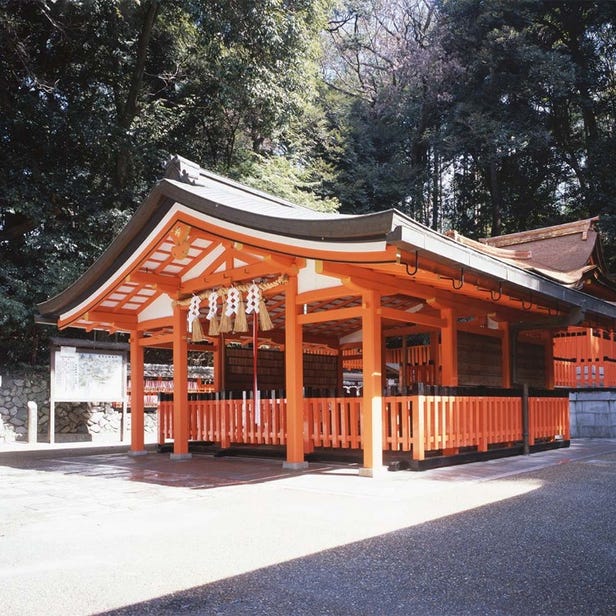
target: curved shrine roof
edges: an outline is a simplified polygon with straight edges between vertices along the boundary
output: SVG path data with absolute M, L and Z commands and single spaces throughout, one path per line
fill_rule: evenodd
M 447 238 L 395 210 L 356 216 L 319 212 L 285 201 L 209 172 L 176 155 L 168 164 L 165 177 L 157 184 L 123 230 L 102 255 L 72 286 L 38 306 L 42 321 L 80 327 L 130 331 L 143 322 L 155 321 L 157 315 L 168 315 L 173 298 L 186 297 L 227 281 L 248 280 L 292 267 L 301 273 L 303 294 L 334 286 L 342 291 L 347 279 L 359 286 L 374 284 L 382 288 L 393 310 L 416 312 L 418 304 L 434 294 L 440 302 L 461 301 L 489 310 L 502 298 L 500 305 L 511 322 L 517 318 L 516 302 L 535 301 L 538 311 L 566 313 L 578 307 L 604 321 L 616 318 L 616 306 L 574 289 L 589 271 L 597 268 L 596 232 L 588 220 L 542 235 L 538 231 L 475 242 L 456 234 Z M 571 236 L 584 236 L 572 250 Z M 349 307 L 362 300 L 347 299 Z

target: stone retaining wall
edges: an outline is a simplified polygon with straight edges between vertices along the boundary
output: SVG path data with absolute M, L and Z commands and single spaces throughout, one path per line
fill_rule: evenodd
M 49 433 L 49 373 L 47 368 L 29 368 L 0 374 L 2 378 L 0 385 L 0 443 L 28 440 L 28 420 L 27 401 L 35 401 L 38 408 L 38 441 L 47 441 Z M 58 402 L 55 406 L 55 441 L 60 442 L 87 441 L 120 441 L 122 427 L 122 408 L 114 408 L 110 403 L 78 403 Z M 157 431 L 156 413 L 145 413 L 145 435 L 155 435 Z M 126 413 L 125 432 L 128 436 L 130 429 L 130 413 Z
M 32 368 L 27 370 L 17 371 L 10 374 L 4 372 L 0 373 L 2 380 L 0 386 L 0 443 L 18 440 L 27 440 L 27 418 L 28 412 L 27 403 L 30 399 L 38 404 L 38 418 L 39 432 L 48 427 L 49 409 L 49 375 L 47 369 Z
M 569 397 L 570 405 L 571 438 L 616 438 L 616 389 L 596 389 L 571 392 Z

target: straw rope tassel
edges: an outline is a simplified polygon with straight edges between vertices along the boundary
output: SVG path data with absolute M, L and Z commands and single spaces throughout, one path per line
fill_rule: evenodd
M 218 327 L 218 333 L 227 333 L 232 331 L 232 324 L 230 316 L 223 310 Z
M 265 301 L 262 296 L 259 302 L 258 314 L 259 316 L 259 322 L 261 331 L 269 331 L 274 327 L 267 309 L 266 306 Z
M 208 313 L 206 317 L 209 321 L 209 329 L 208 334 L 211 336 L 217 336 L 219 333 L 219 324 L 217 316 L 217 308 L 218 294 L 216 291 L 212 291 L 209 295 L 208 299 L 209 303 L 209 309 Z
M 225 295 L 221 295 L 222 299 L 222 311 L 221 316 L 219 322 L 218 329 L 219 333 L 227 333 L 232 331 L 232 324 L 231 320 L 230 315 L 225 307 L 228 302 L 228 297 L 225 292 Z
M 219 326 L 218 319 L 215 315 L 209 320 L 209 327 L 208 334 L 211 336 L 217 336 L 219 333 Z
M 237 333 L 238 332 L 248 332 L 248 326 L 245 307 L 244 300 L 240 294 L 239 298 L 233 331 Z
M 202 342 L 205 338 L 201 324 L 198 317 L 193 320 L 192 326 L 192 342 Z

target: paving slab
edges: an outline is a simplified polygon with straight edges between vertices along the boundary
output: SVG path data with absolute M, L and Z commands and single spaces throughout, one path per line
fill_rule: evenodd
M 0 454 L 0 614 L 55 616 L 113 613 L 293 614 L 306 613 L 372 614 L 403 613 L 454 614 L 450 611 L 403 611 L 412 605 L 408 596 L 389 612 L 361 608 L 370 591 L 362 587 L 362 569 L 372 585 L 379 579 L 375 567 L 391 565 L 382 560 L 382 545 L 390 545 L 391 533 L 425 532 L 439 521 L 460 519 L 465 515 L 538 497 L 550 484 L 549 474 L 583 472 L 588 476 L 611 481 L 616 470 L 616 440 L 578 439 L 569 448 L 421 472 L 404 471 L 383 473 L 376 478 L 359 477 L 357 465 L 313 464 L 301 472 L 283 469 L 280 460 L 196 456 L 184 461 L 171 461 L 168 454 L 151 453 L 136 458 L 112 447 L 15 449 Z M 354 563 L 354 587 L 345 576 L 336 588 L 329 587 L 330 599 L 313 612 L 301 604 L 300 571 L 307 579 L 336 580 L 347 549 Z M 294 581 L 289 597 L 273 580 L 282 567 Z M 411 564 L 402 554 L 410 550 L 407 538 L 400 542 L 399 567 L 401 581 Z M 258 588 L 260 571 L 271 582 L 269 604 L 264 589 Z M 457 525 L 448 526 L 449 539 L 456 545 Z M 528 523 L 512 517 L 511 524 Z M 616 540 L 607 533 L 602 542 Z M 305 595 L 314 600 L 313 589 Z M 474 613 L 499 613 L 491 610 Z

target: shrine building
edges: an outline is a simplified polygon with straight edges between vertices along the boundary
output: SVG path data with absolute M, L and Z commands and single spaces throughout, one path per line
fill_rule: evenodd
M 555 388 L 554 340 L 570 331 L 603 331 L 613 338 L 616 292 L 601 260 L 594 219 L 478 242 L 453 233 L 441 235 L 394 209 L 356 216 L 313 211 L 211 173 L 178 156 L 170 160 L 163 177 L 102 256 L 69 288 L 38 306 L 41 318 L 62 328 L 124 332 L 130 335 L 131 391 L 131 454 L 144 453 L 144 350 L 147 346 L 173 349 L 173 394 L 162 398 L 159 408 L 160 442 L 173 441 L 172 460 L 190 456 L 191 442 L 210 441 L 224 448 L 240 445 L 284 447 L 286 468 L 303 469 L 313 451 L 342 448 L 361 450 L 362 475 L 378 474 L 391 457 L 419 464 L 425 460 L 522 447 L 569 443 L 568 395 Z M 195 394 L 188 391 L 188 353 L 193 350 L 212 353 L 213 393 Z M 356 375 L 352 396 L 344 374 Z

